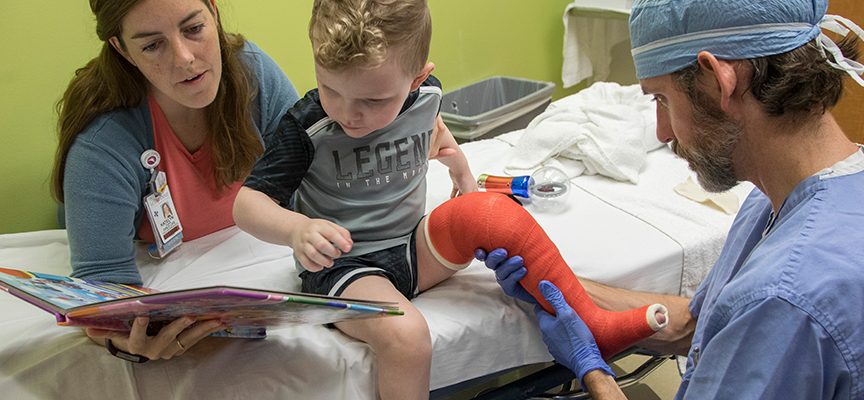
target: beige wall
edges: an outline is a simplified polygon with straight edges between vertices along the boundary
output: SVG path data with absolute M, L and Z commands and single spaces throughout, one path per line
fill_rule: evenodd
M 847 89 L 840 101 L 833 111 L 833 113 L 844 132 L 854 141 L 858 143 L 864 143 L 864 87 L 862 87 L 850 79 L 847 79 L 846 85 Z M 859 0 L 830 0 L 828 13 L 842 16 L 852 20 L 858 24 L 864 24 L 864 4 Z M 859 51 L 864 51 L 864 45 L 859 41 Z

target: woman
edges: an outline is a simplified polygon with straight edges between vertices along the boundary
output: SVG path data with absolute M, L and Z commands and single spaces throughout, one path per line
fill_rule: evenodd
M 241 36 L 224 33 L 214 0 L 89 0 L 97 21 L 97 34 L 104 43 L 100 55 L 78 70 L 58 106 L 60 140 L 54 168 L 52 191 L 64 207 L 74 277 L 136 285 L 143 284 L 135 263 L 136 239 L 154 242 L 154 235 L 142 199 L 149 194 L 148 183 L 153 172 L 142 164 L 141 153 L 154 148 L 161 157 L 157 168 L 167 175 L 175 216 L 181 220 L 183 240 L 191 240 L 234 225 L 230 210 L 240 185 L 262 151 L 262 138 L 275 130 L 283 113 L 299 98 L 295 88 L 271 58 Z M 111 351 L 153 358 L 170 359 L 224 326 L 215 321 L 192 326 L 190 318 L 174 321 L 154 336 L 146 336 L 147 318 L 137 318 L 129 334 L 89 329 L 86 333 L 97 342 L 105 341 Z

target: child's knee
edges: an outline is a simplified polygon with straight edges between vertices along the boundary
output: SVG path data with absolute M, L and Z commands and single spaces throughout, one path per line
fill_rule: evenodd
M 406 315 L 392 318 L 401 320 L 399 324 L 394 324 L 379 341 L 379 345 L 376 351 L 405 356 L 416 357 L 420 359 L 431 358 L 432 347 L 431 342 L 431 337 L 428 326 L 424 318 L 418 313 L 413 316 Z
M 489 251 L 499 248 L 506 248 L 511 255 L 520 254 L 525 245 L 549 242 L 548 238 L 529 213 L 509 198 L 500 194 L 484 192 L 474 192 L 447 201 L 431 212 L 427 218 L 426 233 L 430 248 L 437 259 L 447 266 L 447 262 L 457 266 L 468 265 L 474 257 L 474 249 L 479 248 Z

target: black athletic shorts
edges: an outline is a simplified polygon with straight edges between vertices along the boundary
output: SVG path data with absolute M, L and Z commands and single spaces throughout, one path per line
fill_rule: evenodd
M 398 291 L 410 300 L 417 296 L 418 292 L 415 229 L 410 235 L 407 243 L 382 250 L 358 256 L 340 257 L 334 260 L 334 265 L 317 272 L 304 271 L 300 273 L 303 292 L 324 295 L 339 296 L 349 284 L 364 276 L 377 275 L 387 277 Z

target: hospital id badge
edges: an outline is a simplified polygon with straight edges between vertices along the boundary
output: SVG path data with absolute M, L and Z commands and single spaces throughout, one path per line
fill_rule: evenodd
M 182 242 L 182 227 L 176 213 L 169 189 L 166 182 L 164 172 L 157 171 L 154 177 L 154 181 L 152 187 L 157 188 L 144 198 L 144 205 L 154 233 L 155 243 L 157 254 L 150 254 L 159 258 L 163 257 L 179 246 Z

